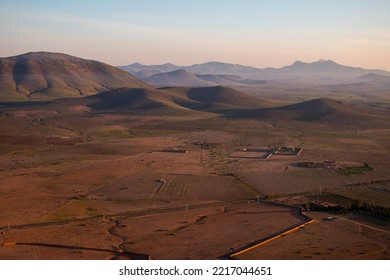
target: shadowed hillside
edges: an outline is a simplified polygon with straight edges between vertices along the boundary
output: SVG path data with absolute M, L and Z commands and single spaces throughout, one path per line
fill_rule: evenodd
M 376 110 L 358 106 L 356 106 L 332 99 L 326 98 L 320 98 L 290 105 L 259 110 L 254 110 L 238 111 L 238 113 L 233 110 L 229 112 L 229 115 L 235 117 L 239 116 L 243 117 L 258 118 L 265 119 L 272 122 L 275 121 L 294 121 L 319 123 L 342 126 L 359 127 L 385 127 L 390 121 L 390 117 L 387 111 L 381 110 Z
M 273 103 L 262 99 L 228 87 L 218 86 L 213 87 L 191 88 L 168 88 L 162 89 L 166 92 L 173 94 L 173 100 L 178 104 L 184 107 L 199 110 L 217 111 L 220 110 L 234 108 L 261 108 L 273 106 Z
M 69 98 L 56 100 L 39 105 L 32 102 L 29 107 L 29 110 L 44 111 L 51 112 L 55 114 L 78 114 L 87 112 L 91 113 L 95 112 L 98 113 L 105 112 L 125 114 L 139 114 L 162 115 L 193 114 L 216 113 L 220 114 L 223 110 L 234 109 L 258 109 L 273 106 L 273 103 L 247 94 L 230 88 L 219 86 L 214 87 L 202 88 L 164 88 L 160 89 L 146 88 L 121 88 L 81 98 Z M 6 107 L 20 107 L 20 103 L 12 104 L 2 103 Z
M 110 91 L 79 99 L 73 99 L 59 100 L 54 103 L 59 104 L 74 105 L 87 106 L 90 110 L 97 111 L 125 112 L 126 111 L 159 114 L 161 109 L 165 113 L 173 112 L 178 110 L 183 112 L 204 111 L 215 112 L 223 109 L 238 108 L 243 108 L 247 109 L 256 108 L 263 108 L 272 105 L 272 103 L 236 90 L 229 88 L 218 86 L 217 87 L 201 88 L 175 88 L 153 89 L 122 88 Z

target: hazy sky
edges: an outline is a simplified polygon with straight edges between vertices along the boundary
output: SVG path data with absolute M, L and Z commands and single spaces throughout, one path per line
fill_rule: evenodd
M 114 65 L 122 65 L 138 62 L 146 64 L 157 64 L 170 62 L 181 65 L 187 65 L 209 61 L 219 61 L 261 67 L 278 67 L 290 64 L 297 60 L 309 62 L 321 59 L 332 59 L 341 64 L 390 70 L 390 0 L 254 0 L 142 0 L 44 1 L 0 0 L 0 58 L 32 51 L 45 51 L 62 52 L 81 57 L 99 60 Z

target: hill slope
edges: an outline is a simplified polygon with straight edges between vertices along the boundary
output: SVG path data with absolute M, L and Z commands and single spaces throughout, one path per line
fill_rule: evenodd
M 51 100 L 59 98 L 72 97 L 79 97 L 94 94 L 116 88 L 123 87 L 151 87 L 130 74 L 115 67 L 96 61 L 79 58 L 65 54 L 44 52 L 35 52 L 7 58 L 0 58 L 0 101 L 37 100 Z
M 203 87 L 207 85 L 206 81 L 199 78 L 194 74 L 182 69 L 174 71 L 163 73 L 156 74 L 152 76 L 143 78 L 144 81 L 154 86 L 159 87 L 164 87 L 168 86 L 175 87 L 179 86 L 190 87 Z M 215 83 L 211 82 L 210 85 L 216 85 Z
M 85 105 L 94 110 L 125 111 L 131 110 L 146 111 L 151 109 L 156 113 L 160 110 L 173 112 L 179 110 L 188 112 L 193 110 L 213 112 L 230 108 L 244 109 L 263 108 L 272 105 L 272 103 L 236 90 L 227 87 L 215 86 L 217 87 L 199 88 L 174 88 L 152 89 L 140 89 L 122 88 L 102 93 L 73 101 L 80 105 Z
M 246 108 L 244 109 L 263 108 L 273 106 L 272 102 L 268 101 L 228 87 L 220 86 L 216 86 L 212 87 L 188 88 L 166 88 L 161 90 L 171 95 L 175 103 L 187 108 L 196 110 L 217 111 L 228 109 L 239 109 Z
M 223 110 L 240 109 L 258 109 L 273 105 L 273 103 L 230 88 L 218 86 L 217 87 L 199 88 L 164 88 L 160 89 L 148 88 L 121 88 L 112 90 L 81 98 L 68 98 L 56 100 L 39 104 L 35 102 L 29 106 L 29 110 L 63 115 L 82 114 L 87 112 L 92 113 L 101 113 L 155 115 L 179 115 L 188 114 L 201 116 L 206 114 L 213 113 L 224 114 Z M 12 108 L 14 104 L 7 104 L 5 105 Z M 19 109 L 22 108 L 19 104 L 15 104 Z
M 245 79 L 238 76 L 230 75 L 218 75 L 208 74 L 202 75 L 198 74 L 196 75 L 183 69 L 179 69 L 171 72 L 157 73 L 153 70 L 144 70 L 133 74 L 147 83 L 152 85 L 156 87 L 205 87 L 221 85 L 222 86 L 245 86 L 262 85 L 266 83 L 266 81 L 260 80 L 255 80 Z
M 285 106 L 270 108 L 262 110 L 249 110 L 246 114 L 247 117 L 257 117 L 272 121 L 290 121 L 294 120 L 303 122 L 320 123 L 341 126 L 347 126 L 353 129 L 359 127 L 386 127 L 390 121 L 390 117 L 387 111 L 381 110 L 376 110 L 369 108 L 352 105 L 347 103 L 327 98 L 320 98 Z

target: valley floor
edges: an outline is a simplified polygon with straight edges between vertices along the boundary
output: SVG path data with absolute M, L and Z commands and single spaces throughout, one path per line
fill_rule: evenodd
M 0 229 L 2 233 L 0 243 L 0 259 L 139 259 L 152 257 L 156 259 L 217 259 L 248 244 L 304 222 L 306 218 L 298 210 L 305 202 L 315 202 L 315 195 L 321 192 L 335 193 L 388 207 L 390 187 L 387 183 L 390 172 L 389 142 L 390 128 L 344 129 L 322 124 L 278 121 L 274 122 L 252 119 L 233 119 L 215 115 L 165 117 L 110 114 L 55 116 L 46 116 L 35 113 L 16 114 L 1 114 L 0 151 Z M 370 218 L 356 218 L 352 213 L 345 216 L 313 211 L 305 213 L 317 222 L 237 257 L 241 259 L 386 259 L 390 257 L 390 223 Z M 244 149 L 260 150 L 283 146 L 303 147 L 303 151 L 297 156 L 273 156 L 268 159 L 245 154 Z M 368 162 L 374 169 L 349 176 L 339 171 L 348 166 L 358 166 Z M 335 168 L 302 168 L 296 163 L 335 161 Z M 287 205 L 263 203 L 264 199 Z

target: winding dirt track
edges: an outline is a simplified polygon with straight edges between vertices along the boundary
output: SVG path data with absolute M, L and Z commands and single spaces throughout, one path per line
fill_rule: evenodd
M 231 200 L 204 204 L 180 206 L 165 208 L 158 208 L 139 211 L 134 211 L 124 212 L 108 215 L 98 215 L 82 218 L 70 219 L 58 221 L 24 224 L 6 226 L 0 227 L 0 230 L 15 229 L 36 228 L 40 227 L 62 225 L 74 222 L 82 221 L 106 217 L 106 218 L 125 217 L 138 217 L 152 214 L 182 211 L 189 209 L 198 209 L 219 206 L 226 206 L 247 203 L 249 201 L 280 206 L 291 209 L 294 216 L 298 217 L 302 222 L 297 223 L 289 227 L 264 238 L 252 242 L 225 255 L 218 257 L 221 259 L 232 259 L 237 256 L 259 247 L 280 237 L 293 232 L 315 221 L 303 214 L 299 208 L 277 203 L 260 200 L 257 198 L 251 198 Z M 96 251 L 111 253 L 115 256 L 112 258 L 125 257 L 132 259 L 148 259 L 148 255 L 135 254 L 127 251 L 119 245 L 118 250 L 112 250 L 96 248 L 73 246 L 67 246 L 59 244 L 33 243 L 13 243 L 12 246 L 36 246 L 67 249 L 74 249 Z M 115 221 L 116 224 L 110 229 L 110 234 L 117 236 L 122 240 L 121 246 L 125 240 L 117 233 L 116 228 L 119 222 Z M 3 244 L 5 247 L 7 244 Z
M 104 217 L 107 218 L 123 216 L 128 217 L 136 217 L 160 213 L 165 213 L 186 210 L 188 206 L 188 210 L 194 209 L 198 209 L 211 207 L 218 206 L 225 206 L 243 203 L 247 203 L 249 201 L 256 201 L 258 198 L 249 197 L 249 198 L 230 200 L 208 203 L 202 204 L 177 206 L 173 207 L 160 208 L 156 208 L 138 211 L 129 211 L 106 215 L 98 214 L 100 215 L 92 215 L 87 217 L 70 219 L 66 219 L 58 221 L 41 222 L 35 223 L 0 226 L 0 231 L 7 230 L 8 228 L 13 229 L 17 229 L 34 228 L 55 225 L 61 225 L 68 224 L 74 222 L 82 221 L 91 220 Z

